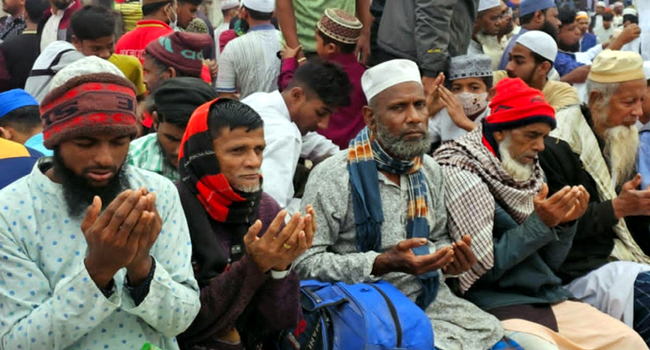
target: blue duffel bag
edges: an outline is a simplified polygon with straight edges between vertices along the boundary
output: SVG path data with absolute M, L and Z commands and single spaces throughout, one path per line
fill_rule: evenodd
M 425 313 L 413 302 L 388 282 L 362 283 L 351 285 L 343 283 L 326 283 L 314 280 L 301 281 L 301 303 L 303 311 L 303 318 L 296 329 L 283 332 L 275 344 L 279 350 L 347 350 L 351 349 L 384 350 L 434 350 L 434 339 L 432 325 Z

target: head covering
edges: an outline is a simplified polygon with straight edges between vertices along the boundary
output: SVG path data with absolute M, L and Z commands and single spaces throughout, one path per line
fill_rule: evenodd
M 528 31 L 517 38 L 516 43 L 520 44 L 535 53 L 552 62 L 554 62 L 557 55 L 558 49 L 556 41 L 547 33 L 540 31 Z
M 478 12 L 480 12 L 491 9 L 496 7 L 500 7 L 500 0 L 480 0 L 478 7 Z
M 257 217 L 259 204 L 262 197 L 262 190 L 251 193 L 235 192 L 222 172 L 214 150 L 208 123 L 211 109 L 218 108 L 221 103 L 242 103 L 225 99 L 214 99 L 198 107 L 191 116 L 181 143 L 178 168 L 181 179 L 178 189 L 183 208 L 188 218 L 188 224 L 193 244 L 193 259 L 198 269 L 195 276 L 200 286 L 208 285 L 212 279 L 226 269 L 230 256 L 233 262 L 241 258 L 245 252 L 243 237 Z M 214 233 L 211 220 L 228 225 L 228 231 L 232 234 L 230 253 L 224 252 L 222 244 Z
M 217 93 L 212 87 L 201 79 L 193 77 L 179 77 L 166 80 L 158 87 L 153 95 L 153 100 L 157 111 L 164 114 L 175 113 L 186 115 L 188 121 L 193 112 L 200 106 L 211 100 L 217 99 Z
M 650 61 L 645 61 L 643 64 L 643 69 L 646 80 L 650 80 Z
M 362 77 L 362 88 L 368 102 L 375 96 L 390 87 L 407 82 L 415 82 L 422 84 L 419 68 L 415 62 L 404 59 L 394 59 L 375 66 L 365 71 Z
M 630 7 L 623 9 L 623 16 L 629 15 L 633 16 L 637 16 L 638 18 L 638 14 L 637 10 L 631 7 Z
M 502 80 L 495 86 L 496 92 L 490 104 L 491 114 L 484 119 L 484 135 L 486 140 L 485 144 L 494 154 L 498 156 L 496 144 L 492 136 L 492 132 L 514 129 L 541 122 L 549 124 L 552 128 L 556 128 L 555 110 L 545 101 L 544 96 L 539 90 L 530 87 L 519 78 L 507 78 Z
M 188 75 L 199 77 L 203 66 L 203 57 L 202 50 L 212 44 L 212 38 L 207 34 L 202 34 L 183 32 L 176 32 L 166 36 L 161 37 L 157 40 L 153 41 L 147 45 L 145 52 L 167 65 Z
M 46 148 L 51 149 L 61 143 L 77 137 L 95 135 L 99 133 L 107 133 L 119 135 L 127 135 L 133 138 L 137 133 L 136 121 L 137 117 L 136 109 L 137 103 L 134 85 L 124 77 L 114 74 L 109 71 L 98 69 L 96 65 L 89 65 L 96 67 L 95 72 L 79 75 L 70 74 L 65 70 L 79 71 L 73 65 L 98 59 L 104 61 L 94 56 L 89 56 L 74 63 L 57 73 L 54 79 L 60 76 L 70 77 L 59 86 L 51 90 L 44 98 L 41 104 L 41 117 L 43 125 L 43 143 Z
M 592 64 L 588 79 L 595 82 L 602 83 L 616 83 L 630 81 L 640 79 L 645 79 L 643 68 L 643 59 L 638 53 L 625 51 L 621 51 L 603 50 L 594 60 Z
M 38 102 L 28 93 L 22 89 L 14 89 L 1 93 L 0 94 L 0 119 L 9 113 L 17 109 L 27 106 L 39 106 Z
M 224 11 L 229 10 L 233 8 L 238 8 L 240 5 L 240 1 L 238 0 L 222 0 L 221 5 L 221 10 Z
M 454 81 L 458 79 L 473 77 L 493 77 L 492 63 L 491 58 L 486 55 L 481 54 L 479 55 L 467 55 L 452 57 L 450 63 L 448 81 Z
M 598 1 L 596 5 L 596 7 L 607 7 L 606 3 L 603 1 Z
M 580 11 L 576 13 L 576 20 L 581 19 L 589 19 L 589 15 L 584 11 Z
M 272 13 L 275 9 L 275 0 L 243 0 L 242 5 L 247 8 L 252 10 L 264 13 Z
M 108 73 L 120 76 L 121 77 L 125 77 L 123 73 L 112 63 L 107 60 L 102 59 L 96 56 L 86 56 L 70 64 L 56 74 L 52 79 L 49 85 L 48 92 L 53 90 L 62 85 L 69 80 L 75 77 L 96 73 Z
M 197 17 L 190 21 L 185 31 L 191 33 L 204 34 L 208 34 L 209 32 L 207 25 L 204 20 L 198 17 Z
M 324 14 L 317 24 L 318 30 L 323 34 L 339 42 L 346 44 L 356 44 L 361 32 L 363 25 L 356 17 L 340 9 L 335 9 L 331 8 L 325 10 Z
M 171 3 L 171 0 L 142 0 L 142 6 L 156 3 L 165 2 Z
M 537 11 L 540 11 L 557 6 L 553 0 L 522 0 L 520 3 L 520 17 L 529 14 L 533 13 Z

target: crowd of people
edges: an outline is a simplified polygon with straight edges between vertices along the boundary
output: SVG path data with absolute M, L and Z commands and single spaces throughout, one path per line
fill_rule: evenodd
M 623 3 L 594 2 L 594 12 L 568 1 L 538 0 L 253 0 L 220 0 L 223 23 L 212 23 L 201 0 L 3 0 L 4 17 L 0 19 L 0 349 L 161 349 L 203 350 L 274 349 L 280 332 L 302 333 L 305 323 L 300 281 L 357 283 L 390 282 L 423 311 L 431 322 L 437 350 L 537 349 L 545 350 L 646 349 L 650 346 L 650 64 L 638 18 L 649 15 Z

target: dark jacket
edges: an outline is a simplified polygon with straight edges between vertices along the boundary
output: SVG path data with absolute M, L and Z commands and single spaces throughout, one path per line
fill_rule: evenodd
M 551 229 L 546 226 L 538 215 L 534 212 L 520 225 L 515 222 L 506 211 L 496 204 L 493 233 L 494 247 L 494 267 L 487 273 L 466 293 L 465 297 L 483 309 L 488 310 L 499 307 L 529 304 L 553 304 L 572 298 L 571 293 L 562 287 L 562 280 L 553 272 L 560 267 L 571 247 L 571 242 L 576 230 L 576 223 L 556 227 Z
M 220 274 L 200 290 L 201 309 L 191 326 L 182 334 L 178 338 L 181 349 L 222 350 L 243 349 L 242 345 L 227 344 L 216 339 L 228 331 L 236 327 L 242 339 L 257 338 L 274 331 L 295 327 L 301 313 L 299 299 L 300 288 L 297 273 L 292 271 L 287 278 L 276 280 L 261 272 L 253 261 L 244 255 L 242 259 L 232 264 L 228 270 Z M 281 208 L 270 196 L 264 192 L 258 210 L 258 217 L 263 223 L 261 233 L 265 232 Z M 211 219 L 214 234 L 223 242 L 230 242 L 230 234 L 224 230 L 223 225 Z
M 472 35 L 474 25 L 477 15 L 478 0 L 387 0 L 384 8 L 378 33 L 378 46 L 390 54 L 395 56 L 412 60 L 416 62 L 425 76 L 434 77 L 440 72 L 446 71 L 450 57 L 466 54 Z
M 35 32 L 23 32 L 23 34 L 9 38 L 0 44 L 0 92 L 4 92 L 16 88 L 24 89 L 26 81 L 35 62 L 40 53 L 40 35 Z

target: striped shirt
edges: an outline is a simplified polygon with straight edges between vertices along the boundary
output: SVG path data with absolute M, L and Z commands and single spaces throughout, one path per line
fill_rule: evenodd
M 248 33 L 229 42 L 221 54 L 217 82 L 217 91 L 231 93 L 239 91 L 241 100 L 254 92 L 271 92 L 277 90 L 277 79 L 280 73 L 281 62 L 277 55 L 281 49 L 279 37 L 280 33 L 270 23 L 252 27 Z
M 180 177 L 176 169 L 168 161 L 158 141 L 156 132 L 139 138 L 131 142 L 129 150 L 129 164 L 161 175 L 174 182 L 180 181 Z

